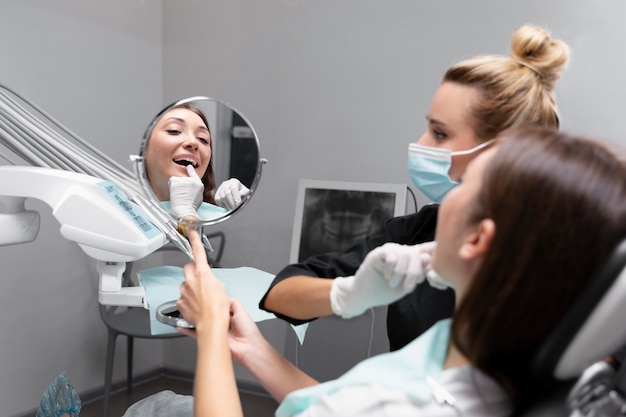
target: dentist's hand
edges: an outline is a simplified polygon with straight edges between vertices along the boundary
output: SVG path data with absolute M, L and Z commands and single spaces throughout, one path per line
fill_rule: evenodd
M 237 178 L 231 178 L 231 179 L 224 181 L 218 188 L 215 194 L 216 205 L 232 210 L 238 206 L 250 190 L 242 184 Z
M 435 242 L 429 242 L 410 246 L 393 243 L 387 243 L 375 249 L 368 254 L 354 276 L 335 278 L 331 285 L 330 297 L 331 307 L 334 313 L 344 318 L 350 318 L 364 313 L 368 308 L 389 304 L 401 298 L 412 291 L 420 283 L 424 281 Z
M 188 165 L 187 168 L 188 177 L 178 177 L 174 176 L 169 178 L 170 199 L 171 209 L 178 217 L 179 219 L 189 216 L 197 217 L 197 210 L 203 200 L 204 185 L 192 165 Z

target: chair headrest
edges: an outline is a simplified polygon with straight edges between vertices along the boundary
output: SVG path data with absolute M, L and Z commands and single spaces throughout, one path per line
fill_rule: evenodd
M 537 351 L 531 365 L 531 373 L 534 379 L 538 381 L 555 378 L 561 380 L 566 380 L 578 376 L 590 364 L 612 353 L 619 347 L 626 343 L 626 325 L 623 321 L 626 317 L 626 238 L 615 249 L 601 270 L 598 276 L 568 311 Z

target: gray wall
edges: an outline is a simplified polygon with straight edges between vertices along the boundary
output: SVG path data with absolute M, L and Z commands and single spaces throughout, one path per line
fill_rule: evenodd
M 137 153 L 140 139 L 149 120 L 162 105 L 161 30 L 161 2 L 137 0 L 113 0 L 94 2 L 75 0 L 16 0 L 2 2 L 0 9 L 0 83 L 20 93 L 106 153 L 126 165 L 129 153 Z M 41 229 L 37 240 L 31 243 L 0 248 L 2 290 L 0 296 L 0 416 L 11 416 L 36 408 L 45 389 L 61 371 L 67 371 L 74 384 L 83 392 L 99 388 L 103 386 L 105 347 L 105 330 L 98 313 L 96 264 L 75 245 L 61 237 L 58 223 L 52 215 L 50 207 L 35 199 L 26 205 L 41 212 Z M 138 342 L 137 349 L 144 353 L 136 359 L 136 371 L 143 372 L 162 364 L 162 345 Z M 125 374 L 123 343 L 120 347 L 116 379 Z
M 16 0 L 3 2 L 0 15 L 0 82 L 17 90 L 122 163 L 136 151 L 143 131 L 160 106 L 179 98 L 194 95 L 211 96 L 233 104 L 247 116 L 259 134 L 263 157 L 268 159 L 258 193 L 249 206 L 231 220 L 214 228 L 227 233 L 223 266 L 252 266 L 275 274 L 288 260 L 298 178 L 375 182 L 410 183 L 406 169 L 406 144 L 419 138 L 432 95 L 444 70 L 456 60 L 478 53 L 507 53 L 511 34 L 516 27 L 527 22 L 544 25 L 572 46 L 572 61 L 556 91 L 565 130 L 603 138 L 620 147 L 626 145 L 626 136 L 622 121 L 626 56 L 622 53 L 625 34 L 626 1 L 618 0 L 567 0 L 511 2 L 492 0 L 463 1 L 375 0 L 172 1 L 156 2 L 141 0 L 82 2 L 78 0 Z M 95 264 L 74 244 L 62 239 L 48 208 L 32 202 L 42 213 L 42 229 L 35 243 L 0 249 L 4 286 L 0 299 L 4 313 L 0 319 L 0 415 L 12 415 L 35 408 L 43 390 L 56 375 L 65 369 L 82 392 L 102 385 L 105 333 L 97 313 Z M 325 328 L 315 330 L 299 361 L 306 368 L 320 368 L 320 378 L 329 377 L 328 367 L 340 366 L 365 354 L 360 348 L 368 341 L 370 324 L 356 323 L 353 342 L 335 355 L 341 363 L 318 366 L 344 342 L 328 345 Z M 189 340 L 138 344 L 137 373 L 162 365 L 192 371 L 195 349 Z M 265 323 L 262 328 L 280 349 L 289 342 L 284 325 Z M 115 380 L 123 379 L 123 369 L 116 367 Z M 382 337 L 378 314 L 375 334 Z M 291 343 L 285 353 L 293 355 Z
M 183 4 L 164 1 L 164 95 L 169 101 L 189 95 L 210 95 L 235 105 L 249 118 L 259 135 L 263 157 L 270 161 L 264 168 L 261 186 L 251 204 L 231 221 L 214 226 L 228 235 L 222 264 L 229 266 L 249 265 L 276 274 L 288 261 L 298 182 L 302 178 L 371 182 L 410 183 L 406 169 L 407 145 L 422 134 L 431 98 L 447 66 L 463 58 L 480 53 L 508 54 L 512 32 L 523 23 L 534 23 L 552 29 L 553 35 L 566 41 L 573 50 L 570 64 L 556 90 L 564 130 L 602 138 L 620 147 L 626 145 L 626 132 L 621 121 L 626 84 L 621 75 L 626 73 L 626 56 L 621 53 L 626 35 L 626 2 L 616 1 L 567 0 L 512 2 L 489 0 L 468 1 L 362 0 L 288 0 L 265 2 L 233 0 Z M 316 323 L 315 337 L 300 352 L 299 364 L 323 379 L 343 369 L 346 362 L 360 360 L 369 335 L 367 322 L 359 332 L 354 326 L 327 319 L 323 325 Z M 384 315 L 377 314 L 373 324 L 376 342 L 384 341 Z M 165 362 L 189 368 L 194 366 L 165 350 Z M 275 341 L 280 337 L 280 329 L 267 329 L 267 334 Z M 285 354 L 294 355 L 293 345 L 287 339 Z M 427 201 L 417 191 L 419 206 Z M 192 58 L 194 65 L 180 65 Z M 376 345 L 374 351 L 385 347 Z
M 572 60 L 556 90 L 564 129 L 617 142 L 626 142 L 622 120 L 626 55 L 622 54 L 625 31 L 626 3 L 622 1 L 555 0 L 548 2 L 537 0 L 516 3 L 491 0 L 466 1 L 364 0 L 284 0 L 267 2 L 232 1 L 164 2 L 164 96 L 169 100 L 195 94 L 211 95 L 237 106 L 249 118 L 260 136 L 262 155 L 268 159 L 259 192 L 248 207 L 231 221 L 215 228 L 227 231 L 228 239 L 224 262 L 234 265 L 250 265 L 274 273 L 288 262 L 298 180 L 302 178 L 373 182 L 410 183 L 406 167 L 407 144 L 422 135 L 431 98 L 445 69 L 458 60 L 479 53 L 508 53 L 511 34 L 517 26 L 528 22 L 546 26 L 572 47 Z M 180 64 L 192 60 L 192 65 Z

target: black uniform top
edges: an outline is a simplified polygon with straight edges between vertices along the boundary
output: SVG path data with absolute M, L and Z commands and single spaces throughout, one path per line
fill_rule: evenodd
M 434 240 L 438 205 L 425 205 L 418 213 L 392 218 L 386 221 L 381 231 L 368 237 L 361 242 L 342 252 L 334 252 L 313 256 L 300 263 L 288 265 L 276 275 L 268 291 L 279 282 L 292 276 L 301 275 L 316 277 L 341 277 L 354 275 L 367 254 L 375 248 L 389 242 L 412 245 Z M 454 305 L 454 293 L 451 289 L 439 290 L 431 287 L 425 280 L 410 294 L 388 306 L 387 321 L 387 332 L 391 350 L 397 350 L 413 340 L 439 320 L 452 316 Z M 301 324 L 312 320 L 300 320 L 271 311 L 265 307 L 266 292 L 258 306 L 293 324 Z

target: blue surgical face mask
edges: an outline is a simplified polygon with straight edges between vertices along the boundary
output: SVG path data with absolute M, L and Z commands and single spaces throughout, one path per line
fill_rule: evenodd
M 451 166 L 452 156 L 472 154 L 492 143 L 492 141 L 487 141 L 469 150 L 453 152 L 447 149 L 418 145 L 414 143 L 409 144 L 408 165 L 409 174 L 416 187 L 425 195 L 434 202 L 440 203 L 448 192 L 453 188 L 458 185 L 458 182 L 451 180 L 448 174 Z

